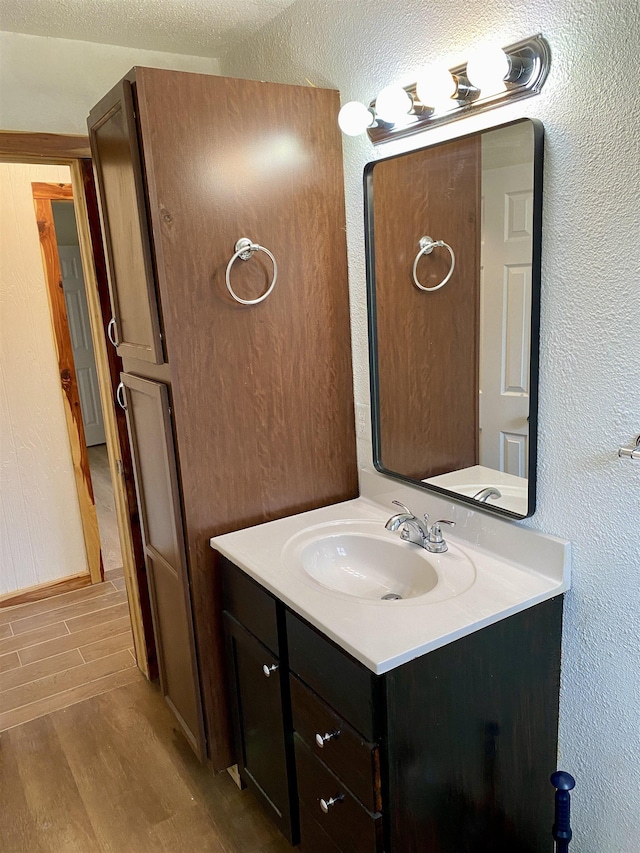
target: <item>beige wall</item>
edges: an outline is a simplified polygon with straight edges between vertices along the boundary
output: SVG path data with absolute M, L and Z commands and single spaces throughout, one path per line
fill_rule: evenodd
M 87 562 L 55 350 L 31 187 L 31 181 L 70 182 L 70 169 L 62 166 L 0 164 L 0 595 L 87 571 Z
M 86 118 L 93 105 L 133 67 L 137 65 L 214 74 L 218 72 L 218 62 L 214 59 L 61 39 L 0 32 L 0 128 L 7 130 L 24 130 L 73 134 L 87 134 Z

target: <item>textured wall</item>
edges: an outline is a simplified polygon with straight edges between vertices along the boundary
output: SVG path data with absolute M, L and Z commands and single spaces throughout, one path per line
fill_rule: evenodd
M 310 82 L 340 89 L 344 100 L 369 100 L 385 83 L 412 81 L 419 66 L 434 57 L 453 65 L 467 58 L 469 46 L 480 37 L 494 37 L 504 45 L 540 31 L 549 39 L 553 53 L 552 72 L 540 97 L 406 141 L 385 145 L 375 152 L 366 139 L 344 138 L 356 402 L 368 403 L 361 175 L 366 161 L 523 115 L 541 118 L 546 127 L 538 512 L 524 524 L 568 538 L 574 545 L 573 588 L 567 597 L 562 683 L 560 765 L 577 775 L 579 789 L 574 799 L 575 849 L 581 853 L 636 853 L 640 844 L 640 523 L 640 465 L 617 459 L 616 447 L 640 432 L 640 260 L 638 232 L 640 221 L 640 95 L 633 79 L 640 33 L 640 7 L 636 0 L 543 0 L 529 4 L 471 0 L 453 12 L 448 0 L 356 1 L 301 0 L 222 63 L 221 73 L 293 83 Z M 360 442 L 363 461 L 371 458 L 368 443 Z
M 4 32 L 0 32 L 0 127 L 5 130 L 25 130 L 58 133 L 87 134 L 86 117 L 95 103 L 135 65 L 139 65 L 212 74 L 217 73 L 218 63 L 215 59 L 166 53 L 101 44 Z
M 0 594 L 88 571 L 69 441 L 65 417 L 31 186 L 31 181 L 70 182 L 69 167 L 38 165 L 0 164 L 0 566 Z

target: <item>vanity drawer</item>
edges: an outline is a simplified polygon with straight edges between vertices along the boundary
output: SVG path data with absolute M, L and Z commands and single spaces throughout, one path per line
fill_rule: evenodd
M 380 853 L 383 849 L 382 816 L 378 814 L 371 814 L 351 795 L 339 779 L 312 755 L 298 735 L 294 734 L 298 791 L 301 808 L 305 810 L 305 815 L 317 823 L 339 850 L 345 853 Z M 302 848 L 313 850 L 313 843 L 305 844 L 305 836 L 301 835 Z M 322 810 L 321 800 L 328 804 L 327 814 Z M 309 830 L 313 833 L 313 822 Z M 331 803 L 332 797 L 336 802 Z
M 376 702 L 378 692 L 382 690 L 382 680 L 324 636 L 293 613 L 287 610 L 286 619 L 290 669 L 341 716 L 370 741 L 377 741 L 380 724 L 375 710 L 383 703 Z
M 296 677 L 291 674 L 290 683 L 294 729 L 305 743 L 312 753 L 341 778 L 353 794 L 371 811 L 379 811 L 381 807 L 381 791 L 379 750 L 377 745 L 367 741 L 342 719 Z M 320 747 L 316 739 L 317 735 L 324 736 L 328 734 L 333 735 Z
M 301 842 L 298 849 L 305 853 L 341 853 L 340 849 L 326 833 L 322 827 L 308 809 L 301 805 L 299 809 L 300 831 Z
M 224 609 L 228 612 L 276 655 L 280 655 L 278 636 L 276 599 L 226 558 L 220 557 L 223 576 Z

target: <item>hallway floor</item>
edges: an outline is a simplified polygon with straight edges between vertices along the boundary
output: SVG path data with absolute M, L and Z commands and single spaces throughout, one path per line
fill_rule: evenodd
M 107 452 L 106 444 L 100 444 L 88 448 L 89 463 L 99 529 L 103 563 L 105 571 L 121 567 L 123 563 L 116 514 L 113 490 Z
M 226 772 L 215 776 L 200 765 L 177 728 L 157 689 L 140 676 L 134 682 L 0 733 L 0 802 L 3 808 L 0 823 L 0 849 L 5 853 L 181 853 L 284 853 L 292 849 L 278 833 L 247 791 L 240 792 Z
M 0 731 L 6 730 L 101 693 L 142 678 L 136 667 L 132 649 L 133 643 L 122 568 L 105 572 L 105 582 L 31 603 L 0 609 Z

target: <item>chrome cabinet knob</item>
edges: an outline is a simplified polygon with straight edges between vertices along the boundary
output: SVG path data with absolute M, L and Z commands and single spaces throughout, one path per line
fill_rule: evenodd
M 331 740 L 338 737 L 340 734 L 340 730 L 333 730 L 335 731 L 328 732 L 324 734 L 316 733 L 315 736 L 315 742 L 319 748 L 324 748 L 324 745 Z
M 265 664 L 262 668 L 265 677 L 270 678 L 271 674 L 277 671 L 280 665 L 276 664 L 270 665 Z
M 338 803 L 344 800 L 344 795 L 340 794 L 335 797 L 331 797 L 327 799 L 321 798 L 319 800 L 319 804 L 321 809 L 324 814 L 328 814 L 330 808 L 334 806 Z

